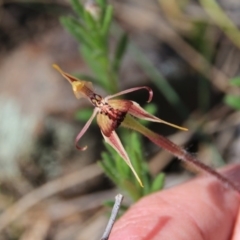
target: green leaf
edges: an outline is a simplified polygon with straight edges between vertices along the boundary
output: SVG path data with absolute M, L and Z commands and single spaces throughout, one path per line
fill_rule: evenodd
M 95 75 L 98 76 L 98 80 L 99 79 L 99 75 L 103 75 L 106 76 L 105 68 L 103 68 L 103 65 L 108 64 L 103 62 L 105 55 L 101 49 L 96 49 L 92 50 L 85 46 L 81 46 L 79 49 L 85 60 L 92 69 Z
M 88 120 L 91 116 L 93 112 L 92 108 L 88 108 L 86 109 L 82 109 L 76 112 L 75 115 L 75 119 L 76 119 L 83 122 L 87 122 Z
M 145 110 L 151 114 L 154 115 L 157 113 L 157 105 L 154 103 L 148 103 L 150 104 L 146 104 L 144 107 Z
M 105 206 L 111 208 L 113 207 L 115 202 L 112 200 L 108 200 L 103 202 L 103 206 Z
M 109 153 L 110 154 L 113 156 L 117 153 L 116 150 L 104 141 L 104 145 Z
M 90 48 L 94 48 L 98 47 L 87 31 L 85 29 L 83 25 L 75 19 L 71 17 L 61 17 L 60 20 L 61 24 L 79 41 L 81 42 Z
M 96 0 L 97 4 L 102 8 L 105 8 L 107 4 L 107 0 Z
M 175 107 L 176 111 L 180 114 L 178 115 L 184 118 L 188 115 L 189 115 L 189 111 L 186 106 L 183 102 L 178 94 L 165 78 L 162 75 L 159 71 L 150 60 L 146 57 L 144 53 L 141 52 L 138 48 L 131 44 L 131 48 L 130 48 L 135 55 L 137 61 L 143 69 L 146 74 L 150 77 L 150 79 L 156 86 L 170 104 Z
M 90 31 L 92 30 L 96 31 L 98 30 L 97 26 L 97 22 L 93 17 L 88 11 L 84 11 L 84 18 L 87 25 Z
M 110 88 L 109 87 L 109 83 L 107 81 L 107 77 L 103 67 L 101 66 L 99 61 L 95 59 L 97 54 L 97 51 L 93 51 L 84 45 L 83 44 L 80 48 L 80 50 L 81 54 L 85 61 L 91 69 L 95 76 L 97 77 L 98 83 L 100 85 L 106 89 Z M 98 56 L 99 58 L 99 55 Z
M 119 211 L 120 210 L 118 214 L 118 218 L 117 219 L 124 213 L 129 209 L 129 206 L 123 204 L 122 203 L 120 207 Z M 103 202 L 103 206 L 107 207 L 111 209 L 112 209 L 115 203 L 116 202 L 112 200 L 108 200 Z
M 132 179 L 131 176 L 131 171 L 129 167 L 126 163 L 118 154 L 119 153 L 115 153 L 115 158 L 114 160 L 116 164 L 116 171 L 118 172 L 121 179 L 122 182 L 125 179 Z
M 230 84 L 233 86 L 240 86 L 240 77 L 239 76 L 234 78 L 233 78 L 230 80 Z
M 71 4 L 75 12 L 77 13 L 79 17 L 83 17 L 84 12 L 84 8 L 82 4 L 81 4 L 79 0 L 71 0 Z
M 101 155 L 102 159 L 104 163 L 105 164 L 113 171 L 114 168 L 115 170 L 116 165 L 114 160 L 109 152 L 102 152 Z
M 240 110 L 240 96 L 231 95 L 227 95 L 224 99 L 224 102 L 228 105 L 235 109 Z
M 101 34 L 103 37 L 107 37 L 109 30 L 112 20 L 113 16 L 113 7 L 110 5 L 108 5 L 106 9 L 105 14 L 103 18 L 103 21 L 101 30 Z
M 151 187 L 151 192 L 155 192 L 160 190 L 162 189 L 164 185 L 165 175 L 164 173 L 160 173 L 154 180 Z
M 118 185 L 119 180 L 118 182 L 119 177 L 117 173 L 116 175 L 116 170 L 114 166 L 112 164 L 112 160 L 110 156 L 105 152 L 104 151 L 101 155 L 103 160 L 102 161 L 98 161 L 98 163 L 103 169 L 105 174 L 117 185 Z
M 113 64 L 113 68 L 115 72 L 118 72 L 121 64 L 121 62 L 125 52 L 126 52 L 127 47 L 128 43 L 128 37 L 126 33 L 123 33 L 117 45 L 115 55 Z

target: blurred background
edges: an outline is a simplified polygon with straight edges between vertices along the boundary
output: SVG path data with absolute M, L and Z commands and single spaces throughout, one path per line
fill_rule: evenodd
M 0 0 L 0 186 L 0 239 L 12 240 L 49 239 L 59 240 L 72 239 L 99 239 L 107 221 L 107 210 L 101 205 L 105 201 L 111 199 L 119 192 L 95 163 L 101 158 L 101 153 L 104 149 L 100 132 L 96 125 L 92 125 L 80 144 L 87 142 L 88 150 L 82 153 L 75 149 L 74 138 L 84 125 L 78 118 L 76 113 L 89 106 L 88 101 L 76 99 L 69 84 L 51 66 L 54 62 L 70 73 L 91 73 L 78 51 L 78 43 L 59 23 L 59 16 L 74 14 L 68 0 Z M 217 1 L 199 0 L 128 0 L 120 1 L 113 0 L 109 1 L 114 7 L 114 24 L 112 28 L 110 45 L 114 45 L 116 36 L 120 29 L 128 32 L 130 43 L 121 68 L 119 85 L 121 89 L 143 85 L 151 86 L 154 91 L 153 101 L 157 107 L 157 116 L 163 119 L 189 128 L 189 132 L 181 132 L 154 124 L 149 127 L 197 155 L 203 162 L 214 167 L 239 162 L 240 150 L 240 88 L 239 79 L 240 67 L 239 63 L 240 55 L 240 2 L 236 0 L 221 0 Z M 195 172 L 182 164 L 171 156 L 144 139 L 144 151 L 149 163 L 149 167 L 153 175 L 162 171 L 166 172 L 166 188 L 190 179 Z M 136 92 L 128 97 L 144 105 L 146 95 L 141 92 Z M 103 89 L 96 88 L 97 92 L 106 95 Z

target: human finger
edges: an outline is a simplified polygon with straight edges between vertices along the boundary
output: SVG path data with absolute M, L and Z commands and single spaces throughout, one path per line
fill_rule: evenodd
M 155 193 L 144 198 L 130 208 L 128 212 L 116 223 L 110 236 L 110 240 L 120 240 L 142 239 L 151 240 L 155 239 L 162 240 L 176 239 L 181 240 L 204 240 L 208 239 L 229 240 L 233 234 L 234 225 L 238 212 L 240 201 L 240 195 L 217 180 L 210 176 L 203 176 L 174 188 Z M 224 170 L 224 175 L 236 183 L 240 183 L 240 165 L 236 165 Z

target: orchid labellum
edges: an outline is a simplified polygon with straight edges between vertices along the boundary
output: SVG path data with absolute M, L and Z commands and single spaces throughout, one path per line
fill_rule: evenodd
M 104 98 L 93 91 L 93 87 L 91 82 L 83 81 L 61 70 L 56 64 L 52 66 L 61 73 L 63 77 L 67 79 L 71 85 L 76 98 L 87 98 L 94 107 L 92 115 L 83 128 L 77 136 L 75 141 L 76 147 L 80 150 L 86 150 L 88 146 L 79 147 L 78 142 L 89 127 L 95 116 L 97 117 L 97 122 L 100 128 L 105 141 L 113 147 L 124 160 L 131 169 L 141 186 L 143 186 L 141 181 L 133 167 L 129 158 L 115 130 L 120 126 L 121 126 L 135 130 L 139 132 L 148 138 L 159 147 L 163 148 L 182 160 L 190 163 L 214 176 L 222 182 L 227 184 L 240 193 L 239 187 L 213 169 L 202 163 L 189 153 L 166 138 L 160 135 L 155 133 L 141 124 L 135 118 L 161 123 L 183 130 L 187 130 L 187 129 L 170 123 L 156 117 L 145 111 L 140 105 L 133 101 L 118 99 L 112 99 L 118 96 L 128 93 L 143 89 L 147 90 L 149 94 L 148 102 L 152 100 L 153 93 L 150 88 L 145 86 L 132 88 L 126 90 Z

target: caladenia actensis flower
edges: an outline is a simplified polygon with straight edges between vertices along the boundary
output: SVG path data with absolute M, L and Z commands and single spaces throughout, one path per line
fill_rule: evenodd
M 87 98 L 94 107 L 92 115 L 75 139 L 76 148 L 80 150 L 86 150 L 88 146 L 79 147 L 78 142 L 89 127 L 95 116 L 97 117 L 97 122 L 101 130 L 103 136 L 106 142 L 111 145 L 124 160 L 131 169 L 141 186 L 143 186 L 141 181 L 133 167 L 129 158 L 115 130 L 120 126 L 135 130 L 139 132 L 145 136 L 158 146 L 166 150 L 175 156 L 184 161 L 191 164 L 212 175 L 222 182 L 228 185 L 240 193 L 240 187 L 236 185 L 228 179 L 210 167 L 199 161 L 195 157 L 179 146 L 175 144 L 166 138 L 152 131 L 144 126 L 138 121 L 135 119 L 137 118 L 154 122 L 163 123 L 181 130 L 187 130 L 187 129 L 170 123 L 156 117 L 145 111 L 140 105 L 133 101 L 118 99 L 112 99 L 118 96 L 128 93 L 143 89 L 146 89 L 149 93 L 148 103 L 152 100 L 153 93 L 151 89 L 145 86 L 132 88 L 126 90 L 104 98 L 93 91 L 93 87 L 91 82 L 83 81 L 61 70 L 56 64 L 52 66 L 59 71 L 63 77 L 67 79 L 72 86 L 76 98 Z

